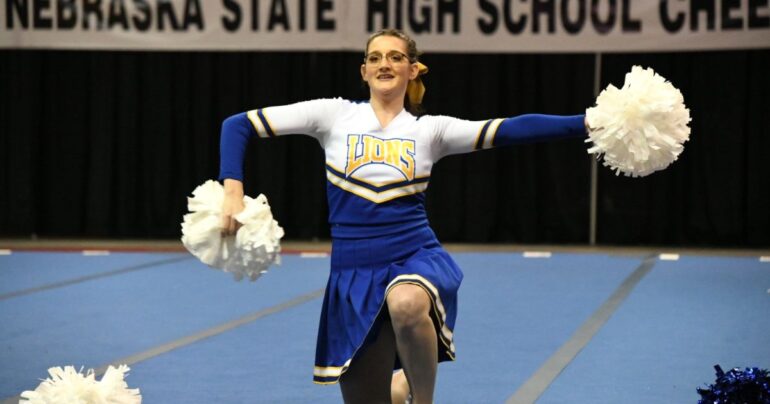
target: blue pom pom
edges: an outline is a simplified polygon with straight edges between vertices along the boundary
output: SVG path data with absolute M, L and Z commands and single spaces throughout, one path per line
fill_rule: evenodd
M 767 370 L 756 368 L 746 368 L 743 370 L 735 368 L 725 373 L 718 364 L 715 367 L 717 379 L 715 383 L 710 385 L 707 389 L 697 388 L 697 392 L 701 395 L 701 400 L 697 404 L 770 404 L 770 375 Z

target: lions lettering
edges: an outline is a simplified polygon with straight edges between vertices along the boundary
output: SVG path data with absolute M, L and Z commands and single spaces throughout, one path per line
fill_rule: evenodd
M 385 164 L 398 170 L 405 176 L 407 180 L 413 180 L 415 173 L 415 163 L 414 159 L 415 151 L 415 144 L 414 140 L 395 139 L 382 139 L 369 135 L 348 135 L 348 157 L 345 171 L 345 175 L 349 176 L 359 168 L 368 164 L 376 163 Z

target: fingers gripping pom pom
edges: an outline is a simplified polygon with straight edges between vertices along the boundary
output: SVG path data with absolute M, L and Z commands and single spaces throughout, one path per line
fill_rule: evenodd
M 93 368 L 84 374 L 75 370 L 74 366 L 56 367 L 48 369 L 50 377 L 42 382 L 34 391 L 26 391 L 21 394 L 20 404 L 140 404 L 142 400 L 139 389 L 129 389 L 123 378 L 130 369 L 127 365 L 121 365 L 117 368 L 110 365 L 101 380 L 96 382 Z
M 646 69 L 635 65 L 630 72 L 626 74 L 624 86 L 620 89 L 610 85 L 597 96 L 596 107 L 588 108 L 586 112 L 587 123 L 590 128 L 588 141 L 594 144 L 587 151 L 598 156 L 604 155 L 604 165 L 610 167 L 618 174 L 623 173 L 628 176 L 644 176 L 665 168 L 677 159 L 689 137 L 690 131 L 688 124 L 691 119 L 680 91 L 650 68 Z
M 194 189 L 192 198 L 188 198 L 188 208 L 190 212 L 184 216 L 182 226 L 182 241 L 185 247 L 205 264 L 233 274 L 236 281 L 246 277 L 253 281 L 260 277 L 271 264 L 280 264 L 280 240 L 284 234 L 283 230 L 273 218 L 267 199 L 263 194 L 254 199 L 245 195 L 244 200 L 245 209 L 234 218 L 242 225 L 234 236 L 223 236 L 221 232 L 221 215 L 224 193 L 222 185 L 215 181 L 210 180 Z

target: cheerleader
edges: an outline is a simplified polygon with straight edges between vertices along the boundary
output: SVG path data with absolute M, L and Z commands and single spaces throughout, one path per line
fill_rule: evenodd
M 455 359 L 453 336 L 457 311 L 457 292 L 464 274 L 441 246 L 428 224 L 424 202 L 433 164 L 445 156 L 519 143 L 587 136 L 583 116 L 524 115 L 512 118 L 470 121 L 444 116 L 421 115 L 420 103 L 425 90 L 420 77 L 429 70 L 419 62 L 416 42 L 398 30 L 382 30 L 369 37 L 359 73 L 371 92 L 368 102 L 353 102 L 342 99 L 321 99 L 253 110 L 228 117 L 222 127 L 220 180 L 224 180 L 223 230 L 232 235 L 239 227 L 233 216 L 243 210 L 243 158 L 250 137 L 267 138 L 291 134 L 304 134 L 316 139 L 324 151 L 332 242 L 331 268 L 320 318 L 313 380 L 319 384 L 339 383 L 346 403 L 403 403 L 409 394 L 413 404 L 432 403 L 438 362 Z

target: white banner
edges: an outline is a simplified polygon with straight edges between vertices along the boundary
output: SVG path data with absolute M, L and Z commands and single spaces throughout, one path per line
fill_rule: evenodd
M 615 52 L 770 48 L 770 0 L 0 0 L 0 48 L 176 50 L 362 50 L 368 35 L 385 27 L 400 28 L 413 36 L 423 52 Z

